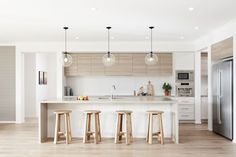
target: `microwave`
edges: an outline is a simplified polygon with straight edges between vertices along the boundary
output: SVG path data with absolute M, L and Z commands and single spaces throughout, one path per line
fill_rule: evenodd
M 193 82 L 194 80 L 194 71 L 190 70 L 177 70 L 176 73 L 176 82 L 187 82 L 185 81 L 189 82 Z

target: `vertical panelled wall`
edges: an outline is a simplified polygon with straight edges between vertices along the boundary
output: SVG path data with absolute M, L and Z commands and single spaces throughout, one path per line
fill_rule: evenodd
M 15 71 L 16 73 L 15 64 L 15 47 L 13 46 L 0 46 L 0 121 L 15 121 L 16 117 L 15 110 L 16 106 L 15 105 L 15 80 Z

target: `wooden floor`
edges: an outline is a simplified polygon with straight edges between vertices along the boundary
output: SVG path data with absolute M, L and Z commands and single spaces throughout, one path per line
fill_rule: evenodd
M 114 157 L 146 157 L 150 156 L 169 157 L 236 157 L 236 145 L 229 141 L 213 133 L 206 130 L 206 125 L 180 124 L 180 144 L 177 145 L 169 141 L 164 145 L 162 145 L 155 143 L 152 145 L 147 145 L 144 139 L 134 139 L 134 143 L 130 145 L 120 144 L 114 144 L 112 139 L 103 139 L 101 144 L 83 144 L 81 139 L 77 139 L 73 140 L 73 143 L 68 145 L 64 144 L 60 144 L 56 145 L 51 141 L 43 144 L 38 144 L 38 128 L 36 123 L 32 122 L 30 122 L 23 124 L 0 124 L 0 157 L 28 157 L 26 156 L 35 157 L 91 157 L 105 157 L 109 156 Z

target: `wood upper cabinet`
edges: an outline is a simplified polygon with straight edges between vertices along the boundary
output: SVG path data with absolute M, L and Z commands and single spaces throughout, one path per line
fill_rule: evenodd
M 92 54 L 88 53 L 79 53 L 77 57 L 77 61 L 78 75 L 90 75 L 92 72 Z
M 115 64 L 111 66 L 105 67 L 105 75 L 132 75 L 132 54 L 112 54 L 115 55 L 115 56 L 116 61 Z
M 172 75 L 172 53 L 157 53 L 158 60 L 157 64 L 153 65 L 147 65 L 147 73 L 148 75 L 152 75 L 156 76 L 154 75 L 165 76 Z
M 91 75 L 104 75 L 105 73 L 105 69 L 104 65 L 102 61 L 102 58 L 104 54 L 102 53 L 94 53 L 93 55 L 92 53 L 91 62 Z
M 162 75 L 172 75 L 172 53 L 157 53 L 158 59 L 159 59 L 156 65 L 151 65 L 149 66 L 145 64 L 145 60 L 144 59 L 146 55 L 146 53 L 114 53 L 116 60 L 115 64 L 111 66 L 105 67 L 102 62 L 102 58 L 104 54 L 105 53 L 73 53 L 75 54 L 71 54 L 73 61 L 72 65 L 69 67 L 65 68 L 65 75 L 68 76 L 72 76 L 95 75 L 99 75 L 103 76 L 105 75 L 110 76 L 108 75 L 115 76 L 127 76 L 131 75 L 136 76 L 143 76 L 147 75 L 151 76 Z
M 233 56 L 233 37 L 229 37 L 231 38 L 228 38 L 220 42 L 216 43 L 211 46 L 211 56 L 213 61 L 217 61 L 222 59 L 225 58 L 232 56 Z
M 160 54 L 160 56 L 159 61 L 161 65 L 161 75 L 165 75 L 164 76 L 168 75 L 172 75 L 173 71 L 172 68 L 173 70 L 172 59 L 172 53 L 164 53 Z
M 158 60 L 157 64 L 153 65 L 147 65 L 147 74 L 150 75 L 160 75 L 161 73 L 161 64 L 160 60 L 161 54 L 159 53 L 154 53 L 157 55 L 158 59 Z
M 64 70 L 65 75 L 68 76 L 77 76 L 78 74 L 78 73 L 77 58 L 78 54 L 70 54 L 72 58 L 72 63 L 69 67 L 65 67 Z
M 146 54 L 142 53 L 138 54 L 137 52 L 137 54 L 133 54 L 133 65 L 132 69 L 133 67 L 132 71 L 133 75 L 146 75 L 147 71 L 147 67 L 145 63 L 145 58 Z

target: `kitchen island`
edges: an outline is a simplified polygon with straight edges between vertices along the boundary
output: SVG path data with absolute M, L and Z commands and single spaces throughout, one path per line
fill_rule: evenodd
M 46 141 L 49 137 L 53 137 L 55 121 L 55 116 L 53 112 L 56 110 L 65 109 L 72 110 L 71 119 L 72 137 L 83 137 L 83 133 L 85 124 L 85 116 L 83 112 L 85 110 L 101 110 L 100 118 L 102 138 L 113 138 L 115 134 L 116 126 L 116 110 L 133 110 L 132 119 L 133 134 L 134 138 L 145 138 L 147 130 L 147 117 L 146 110 L 159 110 L 164 111 L 163 117 L 163 121 L 164 133 L 165 138 L 171 138 L 175 143 L 179 143 L 179 131 L 178 110 L 178 106 L 177 102 L 174 98 L 170 97 L 137 97 L 131 96 L 129 97 L 115 97 L 113 100 L 108 97 L 89 97 L 89 100 L 83 101 L 76 100 L 76 97 L 66 98 L 51 100 L 46 100 L 41 102 L 40 106 L 39 129 L 39 142 L 42 143 Z M 154 127 L 156 123 L 157 123 L 154 119 Z

